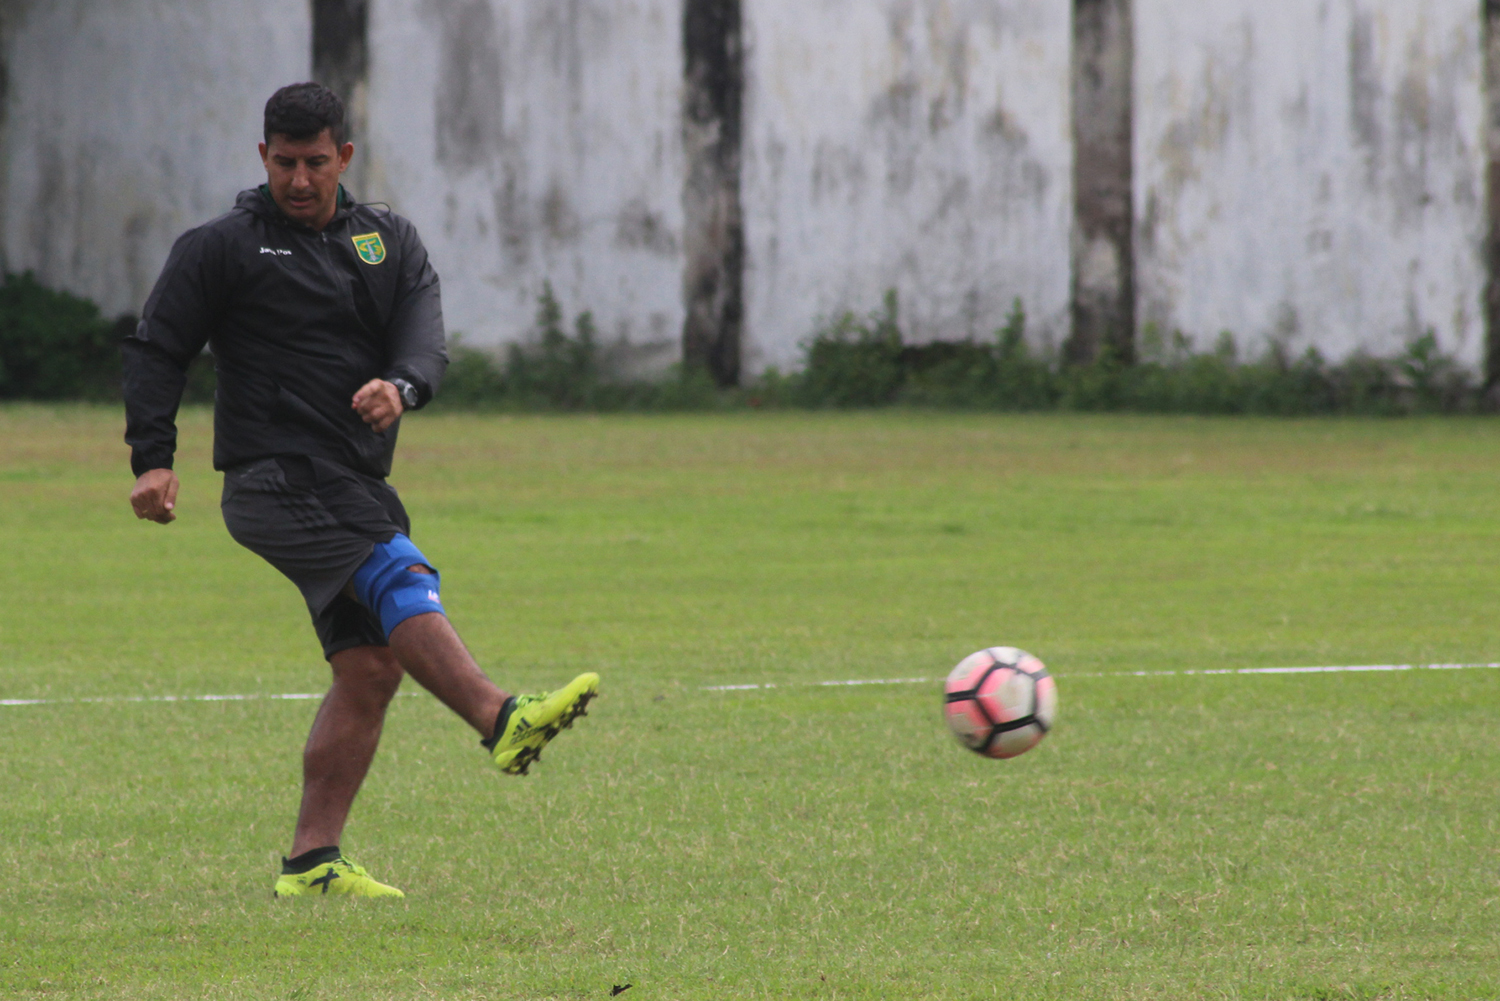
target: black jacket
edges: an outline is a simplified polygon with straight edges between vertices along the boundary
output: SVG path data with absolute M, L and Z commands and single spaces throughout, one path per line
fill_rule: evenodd
M 297 455 L 329 459 L 373 477 L 389 475 L 399 424 L 376 434 L 351 407 L 352 395 L 371 378 L 403 378 L 417 388 L 420 407 L 433 396 L 447 364 L 438 278 L 413 225 L 395 213 L 353 203 L 341 187 L 339 209 L 321 234 L 285 218 L 264 186 L 239 193 L 234 210 L 181 236 L 175 244 L 135 332 L 122 342 L 127 432 L 135 475 L 154 468 L 171 468 L 176 445 L 176 415 L 190 361 L 209 343 L 216 367 L 214 467 L 221 470 L 265 457 Z

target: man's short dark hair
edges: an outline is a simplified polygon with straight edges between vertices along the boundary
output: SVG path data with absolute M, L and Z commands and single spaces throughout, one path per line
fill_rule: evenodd
M 268 144 L 273 135 L 283 135 L 291 139 L 301 141 L 315 138 L 325 129 L 329 130 L 336 148 L 343 146 L 345 130 L 345 111 L 343 102 L 331 89 L 314 82 L 304 82 L 285 86 L 276 91 L 267 102 L 264 112 L 264 138 Z

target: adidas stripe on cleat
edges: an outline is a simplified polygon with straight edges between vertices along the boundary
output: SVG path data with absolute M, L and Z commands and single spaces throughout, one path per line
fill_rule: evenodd
M 542 749 L 564 729 L 570 728 L 578 717 L 585 716 L 588 703 L 598 695 L 599 676 L 589 671 L 577 677 L 564 688 L 554 692 L 534 695 L 519 695 L 512 698 L 497 720 L 497 734 L 482 744 L 491 751 L 492 759 L 507 774 L 526 775 L 530 766 L 538 760 Z
M 370 898 L 401 898 L 406 895 L 399 889 L 381 883 L 372 878 L 364 868 L 340 856 L 333 861 L 317 865 L 303 873 L 281 873 L 276 881 L 273 894 L 276 899 L 297 896 L 320 895 L 337 895 Z

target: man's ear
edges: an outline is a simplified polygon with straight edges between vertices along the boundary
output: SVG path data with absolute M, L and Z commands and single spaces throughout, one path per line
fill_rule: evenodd
M 354 145 L 349 142 L 345 142 L 338 152 L 339 164 L 339 169 L 341 173 L 347 169 L 354 153 Z
M 267 156 L 268 156 L 268 145 L 263 141 L 258 144 L 258 148 L 261 159 L 264 166 L 269 167 Z

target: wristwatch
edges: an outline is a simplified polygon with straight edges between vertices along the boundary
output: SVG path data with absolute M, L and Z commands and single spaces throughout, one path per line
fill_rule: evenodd
M 387 380 L 397 389 L 402 401 L 404 409 L 415 409 L 419 401 L 419 396 L 416 387 L 404 379 L 398 378 Z

